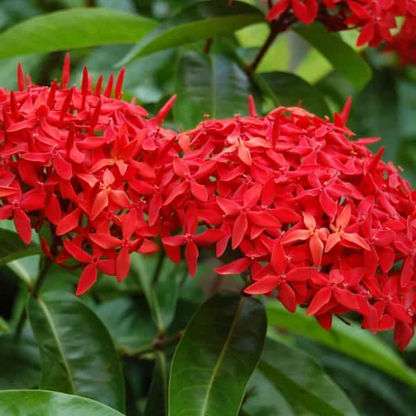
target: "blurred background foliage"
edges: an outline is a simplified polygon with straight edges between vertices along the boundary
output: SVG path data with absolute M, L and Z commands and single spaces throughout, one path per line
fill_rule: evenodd
M 250 76 L 245 72 L 246 64 L 251 62 L 268 35 L 267 23 L 258 23 L 212 39 L 209 44 L 203 39 L 143 56 L 126 64 L 125 99 L 136 97 L 151 113 L 176 92 L 178 99 L 167 125 L 178 130 L 195 126 L 206 113 L 214 117 L 231 117 L 236 113 L 247 114 L 247 96 L 253 93 L 260 113 L 264 113 L 277 105 L 296 105 L 299 101 L 306 108 L 321 115 L 340 110 L 348 97 L 352 95 L 354 104 L 349 126 L 360 137 L 382 136 L 380 144 L 386 147 L 384 159 L 393 161 L 404 169 L 403 175 L 416 187 L 416 69 L 397 67 L 394 58 L 379 50 L 363 50 L 354 55 L 364 58 L 372 72 L 361 61 L 328 59 L 340 39 L 354 49 L 356 36 L 354 32 L 328 36 L 326 48 L 314 48 L 302 31 L 293 30 L 280 36 L 267 53 L 255 73 Z M 161 324 L 171 336 L 184 328 L 198 305 L 219 287 L 238 286 L 237 280 L 219 281 L 213 272 L 213 265 L 209 262 L 200 267 L 197 278 L 191 280 L 184 269 L 167 271 L 163 275 L 174 277 L 158 283 L 157 290 L 143 282 L 143 274 L 151 273 L 158 260 L 153 258 L 148 265 L 136 262 L 132 275 L 121 284 L 117 284 L 111 279 L 103 278 L 83 300 L 92 307 L 108 328 L 123 358 L 127 397 L 127 415 L 142 414 L 146 397 L 157 397 L 157 383 L 152 383 L 153 373 L 167 366 L 156 355 L 146 355 L 146 349 L 154 338 Z M 362 415 L 413 415 L 416 411 L 415 393 L 416 389 L 416 340 L 405 351 L 398 353 L 393 346 L 390 333 L 373 336 L 336 321 L 336 330 L 327 334 L 302 314 L 292 316 L 276 305 L 269 305 L 268 310 L 270 327 L 268 336 L 286 345 L 293 345 L 315 357 L 336 383 L 343 389 Z M 138 15 L 162 22 L 195 1 L 188 0 L 0 0 L 0 68 L 0 85 L 9 89 L 16 88 L 16 65 L 20 60 L 26 72 L 30 73 L 34 82 L 44 84 L 59 76 L 65 50 L 38 53 L 37 43 L 49 40 L 41 38 L 46 30 L 41 24 L 35 37 L 16 26 L 29 19 L 62 10 L 70 11 L 82 7 L 97 7 L 109 9 L 109 14 L 120 12 Z M 25 344 L 14 346 L 7 334 L 16 323 L 27 297 L 26 285 L 33 277 L 31 270 L 36 269 L 36 257 L 29 257 L 0 267 L 0 385 L 0 389 L 36 387 L 39 378 L 40 360 L 30 330 L 25 331 Z M 132 47 L 131 43 L 71 49 L 72 71 L 71 82 L 80 83 L 84 64 L 96 80 L 101 73 L 107 78 Z M 290 405 L 296 415 L 325 414 L 288 403 L 274 391 L 275 402 L 268 407 L 265 392 L 271 388 L 264 376 L 256 371 L 254 388 L 249 390 L 240 414 L 270 416 L 278 414 L 287 415 L 283 409 Z M 43 291 L 72 291 L 78 275 L 54 267 Z M 152 306 L 151 296 L 156 296 L 163 314 L 161 322 L 153 323 L 147 302 Z M 76 20 L 68 23 L 72 30 L 63 34 L 63 39 L 79 39 L 85 31 Z M 14 41 L 33 49 L 31 53 L 13 57 Z M 264 2 L 252 0 L 247 2 L 263 8 Z M 168 349 L 166 359 L 171 361 L 173 349 Z M 255 408 L 256 397 L 265 407 Z M 13 38 L 4 35 L 15 29 Z M 24 379 L 16 377 L 19 372 L 24 374 Z

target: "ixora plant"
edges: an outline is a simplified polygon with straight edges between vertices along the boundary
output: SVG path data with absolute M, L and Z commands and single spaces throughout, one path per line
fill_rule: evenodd
M 341 114 L 335 113 L 334 122 L 316 116 L 299 107 L 278 107 L 263 118 L 257 115 L 253 99 L 249 99 L 250 116 L 218 120 L 206 120 L 193 130 L 177 134 L 160 126 L 174 103 L 175 96 L 150 120 L 142 106 L 120 100 L 125 69 L 120 71 L 113 90 L 112 76 L 102 92 L 102 76 L 97 80 L 95 89 L 85 67 L 81 89 L 69 86 L 69 58 L 67 54 L 60 84 L 55 80 L 50 87 L 34 86 L 18 67 L 18 91 L 1 92 L 2 122 L 0 209 L 0 220 L 13 219 L 16 231 L 25 244 L 31 244 L 33 229 L 41 234 L 43 227 L 50 229 L 49 238 L 42 236 L 41 243 L 45 258 L 33 295 L 37 297 L 45 272 L 52 260 L 65 268 L 82 269 L 76 293 L 82 296 L 96 283 L 98 272 L 109 275 L 121 282 L 129 275 L 132 253 L 150 254 L 162 249 L 175 264 L 181 261 L 181 247 L 191 278 L 196 274 L 200 249 L 209 247 L 216 258 L 235 258 L 215 271 L 222 275 L 244 274 L 253 281 L 243 289 L 246 295 L 264 294 L 278 299 L 293 314 L 299 305 L 315 316 L 321 326 L 329 331 L 334 316 L 355 312 L 363 317 L 362 326 L 375 332 L 394 328 L 396 344 L 405 349 L 414 334 L 415 294 L 414 264 L 416 220 L 412 190 L 393 164 L 381 161 L 383 148 L 375 155 L 366 147 L 378 139 L 351 140 L 353 133 L 346 126 L 350 105 L 348 101 Z
M 333 316 L 355 311 L 363 317 L 363 327 L 374 331 L 395 328 L 395 342 L 404 349 L 413 336 L 415 307 L 414 253 L 416 220 L 412 191 L 395 166 L 381 161 L 383 148 L 375 155 L 365 147 L 378 139 L 351 140 L 353 134 L 346 126 L 350 103 L 333 120 L 322 119 L 298 107 L 280 107 L 260 118 L 250 97 L 250 116 L 202 122 L 195 130 L 179 133 L 161 128 L 161 124 L 174 102 L 175 96 L 150 121 L 143 107 L 120 100 L 124 72 L 122 68 L 115 84 L 115 98 L 110 97 L 114 82 L 111 76 L 102 94 L 102 76 L 93 91 L 87 69 L 84 69 L 82 88 L 68 87 L 70 58 L 67 54 L 60 85 L 56 80 L 50 87 L 26 86 L 22 67 L 18 71 L 19 91 L 2 94 L 1 198 L 0 219 L 13 219 L 16 230 L 24 243 L 31 244 L 32 228 L 40 232 L 44 225 L 51 229 L 50 243 L 42 236 L 42 248 L 48 259 L 66 267 L 81 267 L 82 271 L 76 293 L 81 296 L 96 283 L 99 271 L 123 281 L 129 275 L 132 253 L 150 254 L 160 250 L 156 240 L 161 240 L 164 251 L 175 264 L 181 261 L 181 246 L 191 278 L 196 274 L 200 248 L 211 247 L 219 260 L 228 254 L 237 258 L 216 270 L 220 274 L 240 274 L 249 270 L 253 283 L 244 289 L 245 294 L 276 296 L 291 313 L 301 304 L 326 329 L 330 329 Z
M 310 41 L 357 88 L 363 88 L 368 67 L 364 60 L 334 32 L 357 29 L 357 47 L 379 47 L 382 53 L 396 51 L 400 64 L 412 64 L 415 55 L 408 49 L 416 40 L 416 3 L 408 1 L 266 0 L 260 8 L 234 1 L 199 2 L 157 27 L 149 19 L 139 19 L 150 31 L 120 62 L 128 63 L 138 57 L 203 39 L 204 53 L 186 49 L 178 60 L 175 87 L 156 105 L 139 104 L 123 87 L 130 74 L 123 67 L 117 76 L 100 77 L 82 65 L 78 85 L 71 78 L 70 54 L 66 54 L 61 75 L 48 85 L 37 85 L 18 63 L 16 89 L 0 88 L 0 265 L 8 265 L 23 285 L 11 325 L 0 318 L 0 415 L 64 415 L 136 416 L 359 415 L 353 404 L 310 355 L 292 346 L 296 343 L 313 352 L 317 348 L 305 337 L 339 352 L 326 358 L 337 368 L 347 355 L 367 364 L 363 384 L 383 372 L 403 382 L 403 394 L 416 387 L 416 377 L 397 353 L 411 346 L 416 320 L 416 194 L 398 166 L 384 158 L 388 146 L 370 150 L 381 140 L 377 137 L 357 137 L 350 127 L 351 97 L 332 114 L 318 89 L 283 71 L 261 75 L 257 70 L 278 36 L 291 28 Z M 113 21 L 107 43 L 132 43 L 115 20 L 137 30 L 135 16 L 82 8 L 83 16 L 98 33 Z M 227 33 L 259 21 L 270 30 L 254 55 L 228 45 L 236 41 Z M 64 11 L 51 16 L 59 50 L 98 45 L 87 29 L 81 41 L 59 38 L 59 30 L 65 30 Z M 409 413 L 387 381 L 393 407 L 401 414 Z M 235 105 L 239 109 L 220 117 L 217 108 Z M 203 88 L 198 83 L 206 73 L 213 83 Z M 229 97 L 243 83 L 248 94 Z M 392 337 L 392 349 L 379 339 L 382 334 Z M 213 114 L 199 113 L 211 99 Z M 352 359 L 344 364 L 352 375 L 357 365 Z M 0 36 L 0 45 L 5 42 L 13 28 Z M 47 17 L 38 18 L 48 33 Z M 36 17 L 27 23 L 34 34 Z M 52 51 L 47 43 L 36 52 Z

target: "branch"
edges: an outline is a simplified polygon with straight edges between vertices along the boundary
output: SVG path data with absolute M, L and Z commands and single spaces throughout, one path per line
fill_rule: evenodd
M 44 257 L 44 261 L 41 269 L 40 270 L 34 285 L 33 288 L 29 289 L 31 293 L 30 294 L 33 298 L 37 298 L 39 296 L 39 292 L 43 284 L 47 274 L 51 266 L 52 262 L 48 257 Z M 27 318 L 27 312 L 25 307 L 20 316 L 16 327 L 15 336 L 16 341 L 18 341 L 20 337 Z
M 162 351 L 173 345 L 177 344 L 183 336 L 183 331 L 179 331 L 179 332 L 169 337 L 165 338 L 161 337 L 157 337 L 151 344 L 146 345 L 141 348 L 134 350 L 123 350 L 122 352 L 124 356 L 130 357 L 134 357 L 139 358 L 145 354 L 154 353 L 158 351 Z
M 213 39 L 214 38 L 208 38 L 204 47 L 203 53 L 206 54 L 208 54 L 210 51 L 212 45 Z
M 255 71 L 268 50 L 274 42 L 274 41 L 277 37 L 279 33 L 280 32 L 275 32 L 271 31 L 266 41 L 259 51 L 254 60 L 248 67 L 247 69 L 247 73 L 251 73 Z
M 253 62 L 246 68 L 247 75 L 255 71 L 263 58 L 278 36 L 280 34 L 286 31 L 296 20 L 289 10 L 280 16 L 278 20 L 274 20 L 270 22 L 270 31 L 269 35 L 264 44 L 260 49 Z

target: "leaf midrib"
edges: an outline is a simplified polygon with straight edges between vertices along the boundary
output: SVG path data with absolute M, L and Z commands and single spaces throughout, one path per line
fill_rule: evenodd
M 207 386 L 207 390 L 201 411 L 200 416 L 204 416 L 206 413 L 208 402 L 215 379 L 218 373 L 225 355 L 227 351 L 235 331 L 236 326 L 241 313 L 242 308 L 244 303 L 245 298 L 241 298 L 239 305 L 237 309 L 229 332 L 220 354 L 216 363 L 214 367 L 212 375 L 209 382 Z
M 283 372 L 278 368 L 272 365 L 264 360 L 260 360 L 258 368 L 263 375 L 270 383 L 274 384 L 274 381 L 267 372 L 267 370 L 272 371 L 279 374 L 280 379 L 286 383 L 284 384 L 290 384 L 301 391 L 303 390 L 303 387 L 295 380 L 289 377 Z M 317 402 L 323 407 L 327 409 L 333 415 L 343 416 L 344 414 L 342 413 L 329 402 L 324 400 L 313 392 L 309 391 L 307 393 L 311 398 Z M 300 403 L 307 409 L 312 412 L 317 411 L 310 404 L 304 400 L 299 400 Z M 284 392 L 281 390 L 279 386 L 275 386 L 282 394 L 284 396 L 288 399 Z M 291 401 L 289 398 L 289 402 Z
M 77 394 L 77 390 L 73 381 L 72 375 L 69 364 L 64 354 L 63 348 L 60 341 L 59 336 L 55 329 L 55 324 L 51 315 L 45 303 L 39 298 L 37 300 L 41 308 L 45 315 L 47 321 L 50 326 L 54 339 L 57 345 L 58 350 L 62 359 L 63 364 L 68 376 L 68 380 L 70 384 L 71 390 L 73 394 Z
M 6 265 L 13 271 L 24 281 L 27 286 L 31 286 L 31 278 L 29 274 L 25 268 L 24 268 L 18 260 L 15 260 L 11 262 Z

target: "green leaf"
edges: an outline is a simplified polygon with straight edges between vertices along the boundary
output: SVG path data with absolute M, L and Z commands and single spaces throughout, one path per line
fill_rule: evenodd
M 307 354 L 290 346 L 272 341 L 268 339 L 258 367 L 258 370 L 267 380 L 286 400 L 291 406 L 293 415 L 305 414 L 306 409 L 307 414 L 335 416 L 358 416 L 357 412 L 345 394 L 325 373 L 317 361 Z M 257 388 L 262 389 L 261 385 Z
M 40 253 L 40 248 L 37 244 L 33 243 L 27 245 L 23 243 L 18 234 L 8 230 L 4 229 L 0 229 L 0 265 L 3 265 L 13 261 L 14 260 L 21 258 L 35 255 Z
M 321 117 L 332 114 L 331 113 L 324 99 L 318 89 L 308 83 L 301 78 L 293 74 L 284 72 L 271 72 L 259 75 L 258 78 L 263 81 L 259 85 L 264 88 L 266 93 L 272 100 L 275 106 L 297 106 L 301 101 L 301 106 L 307 110 Z
M 61 11 L 35 17 L 18 24 L 0 34 L 0 58 L 7 58 L 15 56 L 38 53 L 89 47 L 100 45 L 135 43 L 156 27 L 157 23 L 149 19 L 132 14 L 113 10 L 97 8 L 81 8 Z
M 213 296 L 201 306 L 191 321 L 176 350 L 172 365 L 169 390 L 169 416 L 188 415 L 236 415 L 240 407 L 247 384 L 259 360 L 265 339 L 267 323 L 263 306 L 257 299 L 242 297 L 234 293 L 225 292 Z
M 173 320 L 176 308 L 178 293 L 178 286 L 176 278 L 177 271 L 182 269 L 171 262 L 162 260 L 160 256 L 166 256 L 160 253 L 156 256 L 145 256 L 138 254 L 132 257 L 132 267 L 131 278 L 135 278 L 139 280 L 151 311 L 153 320 L 160 332 L 164 332 Z M 153 283 L 153 278 L 156 273 L 158 275 L 157 282 Z
M 167 410 L 168 406 L 167 402 L 168 394 L 167 388 L 168 384 L 168 371 L 166 359 L 166 355 L 162 352 L 158 352 L 156 356 L 156 364 L 152 382 L 144 413 L 144 416 L 163 416 L 167 415 Z
M 25 389 L 30 389 L 37 386 L 40 376 L 40 361 L 39 350 L 32 333 L 28 331 L 24 331 L 17 343 L 13 333 L 9 333 L 0 335 L 0 390 Z
M 6 416 L 72 416 L 77 415 L 100 416 L 121 416 L 122 414 L 115 410 L 100 403 L 84 398 L 61 393 L 37 390 L 14 390 L 0 392 L 0 414 Z
M 243 114 L 247 113 L 247 100 L 249 95 L 253 93 L 252 86 L 248 77 L 237 63 L 230 60 L 227 56 L 219 54 L 211 55 L 205 55 L 188 50 L 179 61 L 175 89 L 177 93 L 177 100 L 173 109 L 174 118 L 177 124 L 188 130 L 199 123 L 205 114 L 209 114 L 213 118 L 222 118 L 231 117 L 238 113 Z
M 375 71 L 373 79 L 359 95 L 355 101 L 353 108 L 353 117 L 354 123 L 352 127 L 353 131 L 360 137 L 370 137 L 379 136 L 383 140 L 377 145 L 385 145 L 385 150 L 383 157 L 384 160 L 397 162 L 397 158 L 399 149 L 401 134 L 401 124 L 399 118 L 399 98 L 397 88 L 397 75 L 391 70 L 386 69 L 379 71 Z
M 0 334 L 9 332 L 10 330 L 10 328 L 8 324 L 3 317 L 0 316 Z
M 353 84 L 357 90 L 361 90 L 371 79 L 372 74 L 371 69 L 364 59 L 356 51 L 343 41 L 341 37 L 327 31 L 323 25 L 317 23 L 307 26 L 299 26 L 294 30 L 323 55 L 331 64 L 335 70 L 339 72 Z
M 412 410 L 416 404 L 416 400 L 413 394 L 408 394 L 413 392 L 394 379 L 360 362 L 339 353 L 325 349 L 319 358 L 323 366 L 334 374 L 334 378 L 342 387 L 344 383 L 346 388 L 351 385 L 363 392 L 364 396 L 372 393 L 380 403 L 387 404 L 399 415 L 406 416 L 412 414 Z
M 308 82 L 314 85 L 333 73 L 337 74 L 344 80 L 350 84 L 354 90 L 354 92 L 356 91 L 352 84 L 339 73 L 333 70 L 331 63 L 321 54 L 315 49 L 311 48 L 311 49 L 302 60 L 296 68 L 295 73 L 303 79 Z M 300 40 L 304 40 L 300 38 Z
M 267 306 L 267 312 L 269 324 L 309 338 L 314 340 L 321 344 L 342 352 L 347 355 L 351 356 L 405 382 L 416 389 L 416 374 L 413 369 L 408 368 L 399 356 L 385 344 L 369 332 L 365 331 L 354 325 L 348 326 L 339 321 L 334 321 L 330 331 L 326 331 L 317 323 L 313 317 L 306 316 L 303 310 L 298 310 L 295 314 L 291 314 L 276 302 L 270 302 Z
M 249 25 L 265 21 L 263 13 L 258 9 L 252 6 L 238 1 L 234 1 L 233 6 L 229 7 L 221 0 L 216 1 L 207 1 L 199 2 L 183 10 L 175 16 L 167 20 L 132 48 L 130 52 L 120 61 L 118 65 L 123 65 L 139 57 L 162 50 L 171 48 L 200 40 L 211 38 L 223 34 L 230 33 Z
M 297 416 L 294 411 L 291 405 L 282 394 L 279 390 L 275 388 L 274 384 L 267 379 L 257 367 L 252 377 L 248 386 L 245 401 L 240 411 L 239 416 L 249 415 L 250 416 Z
M 45 56 L 41 54 L 36 55 L 16 57 L 9 59 L 2 59 L 0 67 L 0 76 L 2 88 L 14 89 L 15 91 L 17 88 L 17 78 L 16 74 L 19 61 L 20 61 L 26 73 L 29 73 L 34 80 L 38 79 L 39 72 L 43 65 Z M 1 52 L 1 46 L 0 49 Z
M 13 272 L 25 285 L 30 286 L 33 284 L 38 274 L 40 259 L 40 255 L 35 255 L 37 256 L 32 256 L 23 258 L 7 263 L 7 267 L 13 271 Z
M 130 354 L 134 354 L 144 348 L 149 347 L 157 336 L 157 329 L 153 323 L 145 297 L 136 297 L 132 298 L 123 297 L 111 300 L 98 305 L 96 311 L 102 322 L 106 325 L 118 347 Z
M 49 292 L 36 299 L 32 297 L 28 300 L 28 311 L 29 319 L 40 349 L 42 360 L 42 377 L 40 383 L 40 388 L 74 394 L 91 398 L 104 403 L 116 409 L 124 411 L 124 381 L 118 356 L 108 331 L 96 315 L 89 308 L 86 304 L 74 296 L 58 292 Z
M 172 79 L 176 68 L 171 62 L 176 60 L 177 49 L 159 52 L 150 56 L 143 57 L 127 65 L 123 86 L 123 95 L 129 94 L 138 98 L 140 103 L 154 103 L 159 101 L 170 94 L 172 90 Z M 105 79 L 115 70 L 109 63 L 120 60 L 128 51 L 129 45 L 111 45 L 97 48 L 88 55 L 85 60 L 79 63 L 76 70 L 71 73 L 71 79 L 81 85 L 83 66 L 87 66 L 89 73 L 93 79 L 97 79 L 102 73 Z
M 416 123 L 414 123 L 414 116 L 416 108 L 416 83 L 407 78 L 403 77 L 397 80 L 398 83 L 397 87 L 399 93 L 400 99 L 400 121 L 402 133 L 404 139 L 413 140 L 416 136 Z

